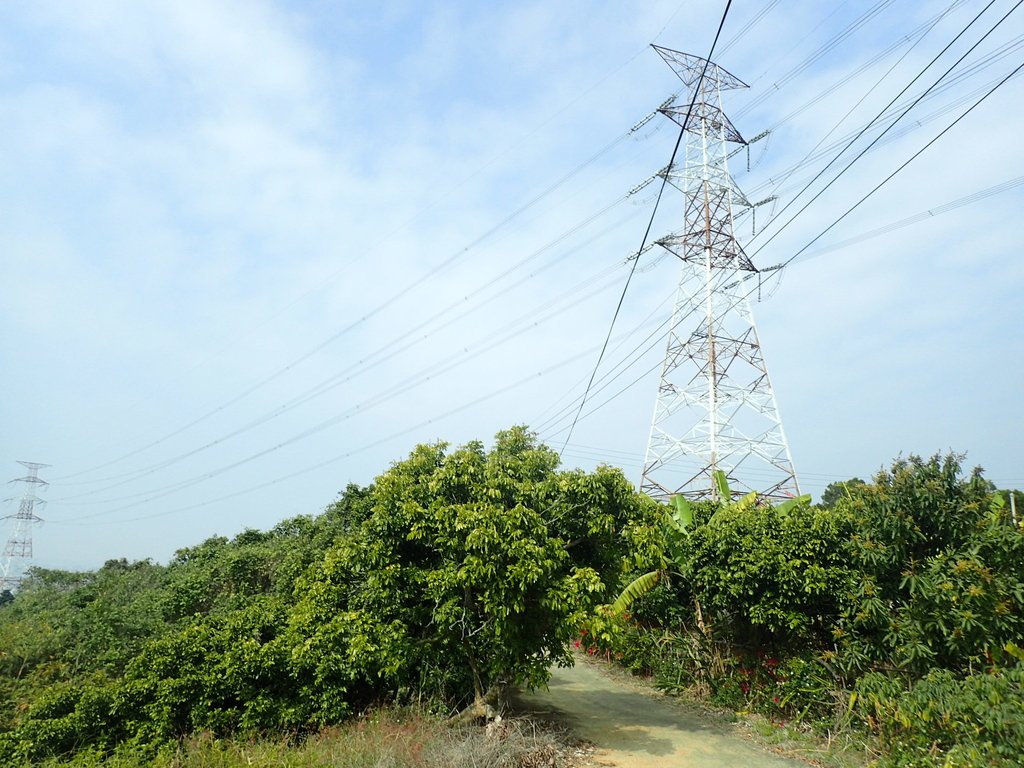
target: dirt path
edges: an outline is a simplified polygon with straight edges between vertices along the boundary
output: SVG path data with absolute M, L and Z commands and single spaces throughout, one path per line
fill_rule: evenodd
M 518 707 L 527 712 L 554 718 L 564 723 L 582 738 L 595 744 L 599 748 L 595 754 L 600 763 L 623 768 L 808 768 L 806 763 L 773 755 L 720 725 L 687 710 L 677 702 L 610 675 L 594 664 L 579 660 L 573 669 L 554 669 L 548 690 L 517 696 Z

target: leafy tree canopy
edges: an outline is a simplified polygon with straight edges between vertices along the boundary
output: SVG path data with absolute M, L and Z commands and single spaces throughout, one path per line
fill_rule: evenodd
M 653 557 L 658 550 L 657 505 L 636 493 L 620 471 L 602 467 L 593 473 L 557 472 L 558 456 L 519 426 L 498 434 L 491 452 L 475 441 L 451 452 L 445 443 L 421 446 L 375 481 L 368 518 L 352 536 L 342 540 L 308 576 L 300 588 L 305 595 L 293 614 L 290 630 L 310 697 L 322 697 L 322 717 L 338 717 L 338 691 L 350 691 L 342 710 L 362 691 L 432 691 L 451 704 L 482 697 L 495 685 L 544 683 L 550 663 L 569 664 L 568 644 L 580 619 L 599 597 L 618 587 L 621 574 L 639 557 Z
M 506 684 L 539 685 L 552 663 L 571 663 L 568 649 L 581 617 L 600 599 L 618 589 L 625 570 L 652 567 L 662 550 L 658 504 L 638 494 L 619 470 L 558 471 L 558 456 L 523 427 L 500 433 L 490 451 L 477 441 L 451 451 L 445 443 L 420 446 L 366 488 L 351 485 L 321 516 L 289 518 L 268 531 L 246 530 L 231 539 L 218 536 L 179 551 L 167 566 L 114 559 L 90 574 L 39 570 L 0 612 L 0 764 L 26 764 L 89 749 L 105 754 L 127 743 L 147 748 L 192 732 L 294 732 L 341 719 L 378 702 L 419 700 L 450 708 L 480 702 Z
M 825 489 L 822 494 L 820 502 L 821 507 L 832 509 L 841 498 L 848 498 L 867 486 L 867 483 L 858 477 L 854 477 L 848 480 L 830 483 Z

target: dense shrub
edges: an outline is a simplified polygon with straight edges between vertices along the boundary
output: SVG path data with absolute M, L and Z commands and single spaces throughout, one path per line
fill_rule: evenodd
M 877 668 L 898 668 L 919 676 L 935 667 L 966 673 L 983 668 L 993 653 L 1009 642 L 1019 642 L 1024 632 L 1024 536 L 1004 512 L 978 469 L 965 479 L 961 474 L 959 457 L 950 455 L 923 460 L 916 457 L 897 461 L 890 470 L 881 472 L 873 483 L 837 505 L 837 514 L 847 515 L 853 526 L 849 557 L 858 577 L 835 631 L 842 665 L 853 675 Z
M 658 686 L 669 691 L 689 690 L 732 709 L 754 709 L 773 717 L 809 721 L 831 730 L 864 719 L 880 737 L 890 765 L 1010 765 L 1024 753 L 1019 731 L 1023 708 L 1019 670 L 1000 671 L 1002 664 L 1015 662 L 1024 639 L 1024 529 L 1010 518 L 1005 492 L 996 493 L 979 469 L 964 475 L 959 455 L 899 459 L 870 483 L 853 482 L 834 488 L 828 509 L 796 500 L 773 507 L 749 497 L 716 505 L 675 505 L 664 510 L 667 547 L 662 571 L 639 578 L 631 618 L 604 612 L 587 625 L 580 646 L 653 676 Z
M 958 456 L 901 459 L 869 483 L 848 483 L 825 510 L 799 499 L 775 506 L 746 499 L 665 509 L 635 492 L 618 469 L 559 472 L 557 455 L 520 428 L 499 434 L 491 451 L 476 442 L 451 451 L 445 444 L 421 446 L 366 488 L 351 486 L 321 516 L 288 519 L 267 532 L 245 531 L 231 540 L 219 536 L 178 552 L 169 566 L 113 560 L 91 574 L 36 569 L 18 595 L 0 601 L 0 765 L 77 756 L 87 762 L 114 751 L 143 761 L 189 733 L 297 733 L 351 716 L 379 703 L 427 702 L 449 712 L 510 684 L 541 685 L 551 663 L 569 663 L 570 643 L 648 674 L 666 691 L 696 690 L 722 706 L 823 723 L 829 728 L 862 719 L 880 740 L 888 766 L 1009 766 L 1023 752 L 1020 653 L 1024 631 L 1024 533 L 978 470 L 964 477 Z M 609 601 L 634 577 L 629 607 L 591 611 L 597 601 Z
M 130 664 L 119 685 L 121 719 L 138 723 L 133 729 L 149 739 L 162 740 L 199 730 L 220 734 L 242 731 L 268 732 L 302 725 L 302 707 L 296 702 L 289 661 L 289 650 L 278 638 L 287 616 L 284 606 L 274 597 L 259 597 L 235 612 L 194 618 L 179 629 L 151 642 Z
M 887 766 L 956 766 L 960 768 L 1016 768 L 1024 755 L 1024 666 L 1005 670 L 979 673 L 960 680 L 949 670 L 932 670 L 906 690 L 897 679 L 877 673 L 868 674 L 858 684 L 858 711 L 882 738 L 885 754 L 881 764 Z
M 365 489 L 351 485 L 321 516 L 292 518 L 265 532 L 246 530 L 232 539 L 218 536 L 178 552 L 168 566 L 112 560 L 94 574 L 37 570 L 14 599 L 0 604 L 0 765 L 77 756 L 86 761 L 117 751 L 143 758 L 189 734 L 295 734 L 360 713 L 372 705 L 389 702 L 432 702 L 450 711 L 506 684 L 539 685 L 552 663 L 570 663 L 569 646 L 577 624 L 595 603 L 617 590 L 626 569 L 652 566 L 662 545 L 655 502 L 637 494 L 620 471 L 603 467 L 592 473 L 557 471 L 558 456 L 521 427 L 501 433 L 489 452 L 478 442 L 450 452 L 444 444 L 420 447 Z
M 741 646 L 759 647 L 798 642 L 816 646 L 831 635 L 831 628 L 840 611 L 851 575 L 845 547 L 849 530 L 840 517 L 810 505 L 806 497 L 777 506 L 741 502 L 723 505 L 705 524 L 694 528 L 681 557 L 679 577 L 690 586 L 708 613 L 708 617 Z

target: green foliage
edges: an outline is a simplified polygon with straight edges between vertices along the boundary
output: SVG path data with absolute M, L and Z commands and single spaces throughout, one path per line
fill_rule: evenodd
M 881 764 L 885 766 L 961 766 L 965 768 L 1009 768 L 1019 765 L 1024 748 L 1024 667 L 1014 667 L 1003 671 L 981 673 L 959 679 L 949 670 L 932 670 L 906 690 L 896 679 L 877 673 L 866 675 L 857 686 L 856 709 L 881 737 L 886 754 Z
M 959 455 L 924 458 L 899 459 L 868 483 L 856 479 L 832 487 L 819 507 L 804 497 L 771 507 L 750 496 L 735 501 L 719 487 L 722 503 L 692 506 L 693 516 L 681 517 L 679 508 L 666 509 L 664 569 L 670 580 L 642 576 L 623 593 L 635 619 L 627 622 L 616 612 L 590 623 L 582 640 L 587 649 L 654 676 L 658 686 L 668 691 L 695 691 L 722 706 L 807 722 L 826 729 L 853 728 L 860 717 L 881 741 L 885 766 L 946 766 L 1017 765 L 1023 752 L 1021 688 L 1024 635 L 1024 528 L 1011 518 L 1008 492 L 996 492 L 978 469 L 965 476 Z
M 754 504 L 750 499 L 723 505 L 705 524 L 694 528 L 680 559 L 680 572 L 705 607 L 741 645 L 801 640 L 811 643 L 828 634 L 832 622 L 838 615 L 845 586 L 851 580 L 844 549 L 848 531 L 835 516 L 811 505 L 805 498 L 774 507 Z
M 653 676 L 662 689 L 699 691 L 721 706 L 834 727 L 852 727 L 859 716 L 881 740 L 887 766 L 1008 765 L 1022 752 L 1021 695 L 1024 634 L 1024 528 L 1010 517 L 1008 492 L 996 492 L 977 470 L 964 477 L 956 455 L 900 459 L 869 483 L 850 481 L 818 507 L 803 496 L 772 507 L 751 494 L 734 500 L 723 475 L 716 479 L 721 502 L 657 504 L 638 494 L 618 470 L 558 471 L 558 457 L 521 427 L 500 433 L 490 451 L 475 442 L 451 451 L 445 444 L 420 446 L 366 488 L 351 485 L 319 516 L 287 519 L 267 532 L 247 530 L 231 539 L 216 537 L 178 552 L 167 566 L 113 559 L 93 573 L 35 569 L 18 593 L 0 601 L 0 765 L 71 759 L 80 765 L 180 764 L 176 744 L 187 734 L 208 733 L 212 745 L 233 734 L 302 734 L 390 702 L 421 702 L 448 712 L 504 685 L 540 686 L 551 663 L 569 664 L 571 644 Z M 216 762 L 221 747 L 203 746 L 200 752 Z
M 728 483 L 727 476 L 725 472 L 721 470 L 715 470 L 713 473 L 713 483 L 717 499 L 721 502 L 729 502 L 732 498 L 732 493 Z M 752 499 L 749 495 L 745 497 L 748 501 Z
M 24 717 L 41 694 L 77 686 L 83 681 L 116 677 L 151 636 L 162 631 L 166 626 L 160 614 L 157 596 L 164 582 L 165 568 L 146 561 L 131 564 L 124 560 L 111 560 L 94 573 L 81 573 L 33 568 L 13 601 L 0 610 L 0 733 Z
M 620 614 L 628 610 L 634 602 L 650 592 L 663 578 L 663 571 L 651 571 L 639 576 L 626 586 L 610 607 L 611 613 Z
M 854 477 L 848 480 L 830 483 L 825 489 L 822 494 L 820 502 L 820 506 L 829 509 L 833 509 L 841 499 L 850 499 L 862 489 L 866 487 L 867 483 L 859 477 Z
M 159 742 L 199 728 L 214 731 L 291 729 L 309 708 L 296 703 L 294 680 L 290 675 L 290 649 L 277 637 L 292 603 L 296 578 L 348 528 L 366 492 L 353 486 L 319 518 L 300 517 L 284 521 L 269 532 L 245 531 L 230 541 L 219 536 L 177 553 L 169 566 L 113 560 L 94 573 L 34 569 L 14 599 L 0 611 L 0 749 L 20 756 L 15 762 L 66 754 L 90 746 L 101 755 L 124 741 Z
M 198 730 L 222 734 L 238 731 L 274 731 L 301 725 L 303 709 L 294 698 L 294 684 L 290 674 L 288 648 L 277 640 L 287 616 L 282 602 L 274 597 L 263 596 L 234 612 L 197 618 L 149 644 L 129 665 L 119 687 L 121 717 L 139 722 L 136 732 L 149 740 L 160 741 Z
M 318 517 L 292 517 L 266 532 L 247 530 L 230 539 L 218 536 L 177 552 L 168 566 L 116 560 L 89 574 L 36 569 L 16 596 L 0 606 L 0 765 L 69 759 L 98 766 L 105 759 L 173 764 L 173 745 L 188 734 L 206 733 L 217 739 L 237 734 L 298 734 L 354 716 L 381 702 L 428 702 L 450 710 L 505 684 L 533 686 L 545 683 L 550 663 L 571 663 L 569 648 L 575 629 L 598 600 L 620 588 L 627 572 L 656 565 L 662 548 L 658 505 L 636 493 L 618 469 L 558 472 L 558 456 L 520 427 L 499 434 L 490 452 L 477 442 L 449 452 L 445 445 L 420 446 L 366 489 L 351 485 Z
M 874 576 L 877 583 L 888 594 L 897 594 L 905 564 L 920 561 L 950 547 L 959 547 L 968 540 L 990 510 L 992 487 L 976 468 L 966 479 L 961 474 L 961 456 L 950 454 L 924 460 L 916 456 L 895 461 L 892 467 L 877 474 L 874 483 L 840 505 L 841 512 L 858 519 L 854 551 L 859 565 Z
M 837 677 L 827 660 L 827 645 L 853 578 L 848 562 L 849 521 L 812 505 L 807 495 L 773 506 L 759 502 L 753 493 L 733 501 L 723 474 L 719 490 L 725 502 L 692 504 L 678 497 L 664 513 L 665 550 L 662 569 L 638 576 L 607 611 L 587 624 L 584 639 L 587 650 L 613 658 L 632 669 L 653 674 L 659 687 L 668 691 L 697 690 L 719 705 L 739 710 L 755 708 L 774 716 L 803 718 L 835 714 Z M 620 616 L 632 607 L 636 622 L 623 621 Z M 783 649 L 804 648 L 797 656 Z M 776 658 L 769 650 L 782 649 Z
M 620 615 L 629 610 L 635 602 L 647 596 L 660 584 L 669 584 L 672 574 L 679 575 L 679 571 L 689 543 L 688 537 L 695 523 L 696 510 L 694 505 L 680 495 L 676 495 L 672 499 L 668 509 L 661 509 L 662 540 L 661 545 L 660 568 L 636 576 L 622 591 L 607 609 L 612 615 Z M 728 488 L 723 472 L 715 476 Z
M 109 749 L 126 734 L 114 714 L 117 696 L 116 686 L 103 678 L 93 676 L 85 679 L 60 683 L 48 689 L 26 712 L 16 734 L 17 753 L 29 761 L 68 754 L 80 745 L 86 743 L 94 745 L 101 750 Z
M 568 644 L 584 614 L 609 587 L 616 587 L 625 563 L 633 564 L 638 543 L 648 539 L 656 507 L 636 494 L 620 472 L 603 468 L 590 475 L 580 472 L 556 473 L 557 455 L 519 428 L 499 434 L 490 453 L 476 442 L 450 453 L 444 444 L 421 447 L 376 480 L 370 513 L 356 533 L 336 546 L 303 584 L 304 597 L 293 614 L 290 630 L 307 696 L 318 703 L 323 720 L 342 714 L 354 702 L 364 706 L 369 695 L 396 697 L 426 691 L 454 707 L 499 685 L 542 685 L 551 662 L 569 664 Z
M 695 517 L 693 506 L 681 495 L 677 495 L 672 498 L 671 508 L 672 506 L 671 518 L 674 528 L 680 533 L 685 534 L 694 525 Z
M 845 610 L 835 629 L 842 664 L 853 674 L 876 667 L 894 666 L 920 676 L 935 666 L 965 673 L 982 668 L 1003 645 L 1020 639 L 1024 630 L 1024 537 L 993 500 L 991 485 L 976 470 L 966 478 L 960 474 L 960 457 L 950 455 L 923 460 L 917 457 L 896 461 L 891 470 L 880 473 L 873 484 L 836 508 L 854 524 L 850 559 L 858 575 Z
M 663 517 L 665 544 L 661 570 L 639 575 L 613 602 L 612 613 L 622 613 L 662 581 L 672 578 L 683 588 L 678 591 L 692 602 L 698 627 L 724 622 L 735 642 L 746 644 L 827 638 L 832 622 L 839 613 L 844 585 L 851 581 L 844 547 L 848 533 L 839 519 L 811 505 L 808 495 L 774 506 L 758 503 L 755 493 L 733 500 L 724 472 L 717 472 L 715 478 L 722 503 L 694 505 L 677 495 Z M 665 617 L 640 610 L 640 617 L 657 620 Z

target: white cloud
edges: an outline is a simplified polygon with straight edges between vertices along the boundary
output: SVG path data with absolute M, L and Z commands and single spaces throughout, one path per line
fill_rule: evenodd
M 360 4 L 190 2 L 125 4 L 94 2 L 5 8 L 0 103 L 8 137 L 0 152 L 9 180 L 0 182 L 3 242 L 0 275 L 8 289 L 1 353 L 15 371 L 2 413 L 11 441 L 2 458 L 51 461 L 51 479 L 91 467 L 175 431 L 208 411 L 214 415 L 136 456 L 76 478 L 85 481 L 156 464 L 214 441 L 216 446 L 116 489 L 51 505 L 54 520 L 118 506 L 77 503 L 139 493 L 216 470 L 346 413 L 336 426 L 184 491 L 97 520 L 164 514 L 168 517 L 120 526 L 50 526 L 36 551 L 51 564 L 93 564 L 120 554 L 160 557 L 203 536 L 319 509 L 350 479 L 365 482 L 420 439 L 485 437 L 513 422 L 534 421 L 586 380 L 594 355 L 535 377 L 601 342 L 617 298 L 617 286 L 380 406 L 373 401 L 441 360 L 503 334 L 524 312 L 542 316 L 569 286 L 624 257 L 639 244 L 654 187 L 573 232 L 569 231 L 666 163 L 676 131 L 665 121 L 615 141 L 679 84 L 646 45 L 669 22 L 658 43 L 704 55 L 721 5 L 523 3 L 497 7 L 394 3 L 370 12 Z M 754 307 L 798 467 L 812 477 L 869 473 L 899 450 L 970 449 L 1002 476 L 1012 476 L 1021 457 L 1007 424 L 1014 422 L 1012 384 L 1019 372 L 1022 274 L 1012 219 L 1020 191 L 791 267 L 774 298 Z M 821 242 L 840 240 L 1024 172 L 1024 154 L 1013 142 L 1022 77 Z M 728 52 L 722 64 L 754 86 L 726 101 L 738 113 L 859 12 L 849 8 L 822 25 L 818 3 L 764 18 Z M 737 121 L 746 136 L 778 121 L 940 6 L 932 2 L 869 27 Z M 784 260 L 945 123 L 940 119 L 872 153 L 758 257 L 759 265 Z M 882 64 L 775 131 L 762 162 L 738 180 L 749 191 L 799 160 L 880 74 Z M 651 376 L 578 426 L 573 443 L 641 453 L 656 384 Z M 664 298 L 676 279 L 669 261 L 636 276 L 618 328 L 633 327 Z M 837 135 L 849 132 L 966 20 L 962 12 L 935 33 Z M 338 464 L 230 501 L 194 506 L 347 453 Z M 232 438 L 226 436 L 326 382 L 350 378 L 339 387 Z M 595 399 L 597 404 L 658 362 L 661 345 Z M 654 234 L 679 226 L 680 198 L 668 190 Z M 532 382 L 447 418 L 438 416 L 526 376 Z M 736 7 L 722 39 L 729 39 L 755 11 Z M 432 328 L 486 297 L 487 305 L 440 331 Z M 418 343 L 359 375 L 359 362 L 390 355 L 410 339 Z M 53 486 L 53 499 L 104 486 Z M 218 408 L 277 371 L 281 375 L 228 407 Z M 488 286 L 495 276 L 540 251 L 523 269 Z M 409 284 L 414 289 L 378 313 L 372 311 Z M 998 359 L 1005 376 L 975 375 Z M 364 446 L 407 429 L 409 434 L 364 450 Z M 323 350 L 284 369 L 323 342 Z M 538 195 L 540 202 L 504 220 Z

